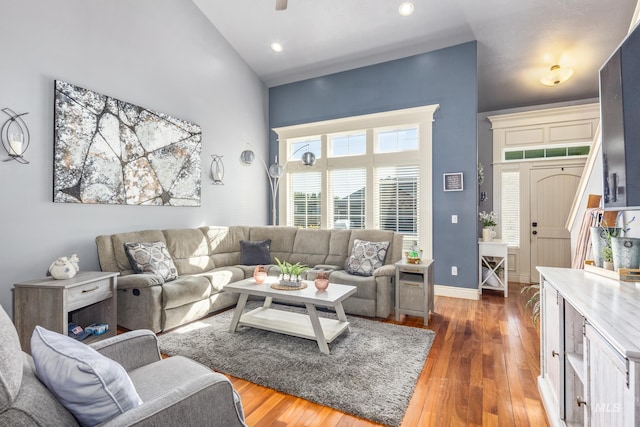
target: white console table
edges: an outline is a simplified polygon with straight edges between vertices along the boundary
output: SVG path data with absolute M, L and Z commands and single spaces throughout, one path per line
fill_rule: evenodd
M 479 247 L 479 288 L 480 292 L 484 289 L 503 291 L 504 297 L 508 297 L 508 247 L 507 243 L 497 239 L 489 241 L 483 241 L 481 238 L 478 243 Z M 488 268 L 488 273 L 485 277 L 483 273 L 483 267 Z
M 640 319 L 637 314 L 640 303 L 640 288 L 637 284 L 606 278 L 583 270 L 548 267 L 536 267 L 540 273 L 541 299 L 540 353 L 541 359 L 541 370 L 537 385 L 551 426 L 632 427 L 640 426 Z

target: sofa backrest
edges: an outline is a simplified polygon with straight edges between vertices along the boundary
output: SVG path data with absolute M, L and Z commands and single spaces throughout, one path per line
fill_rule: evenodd
M 125 275 L 134 273 L 124 250 L 124 242 L 164 242 L 173 259 L 179 274 L 195 274 L 211 270 L 216 267 L 239 265 L 241 260 L 240 241 L 256 241 L 271 239 L 270 252 L 272 261 L 275 265 L 275 258 L 294 263 L 299 262 L 311 267 L 321 264 L 344 266 L 346 260 L 350 254 L 355 239 L 374 241 L 389 241 L 390 245 L 385 264 L 392 264 L 402 258 L 402 234 L 381 230 L 304 229 L 281 226 L 237 226 L 223 227 L 210 226 L 197 228 L 136 231 L 96 237 L 98 252 L 101 267 L 103 271 L 118 271 Z
M 161 230 L 144 230 L 142 231 L 128 232 L 109 235 L 101 235 L 96 238 L 99 260 L 102 271 L 119 272 L 123 275 L 132 274 L 134 273 L 124 249 L 124 243 L 133 242 L 149 242 L 151 243 L 160 241 L 166 243 L 165 237 Z

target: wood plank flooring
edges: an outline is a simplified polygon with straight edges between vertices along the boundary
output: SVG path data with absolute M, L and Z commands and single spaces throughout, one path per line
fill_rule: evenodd
M 521 294 L 521 284 L 509 283 L 509 298 L 503 298 L 501 293 L 485 291 L 480 301 L 475 301 L 444 297 L 435 297 L 435 310 L 428 327 L 436 332 L 436 337 L 402 422 L 401 427 L 429 426 L 548 426 L 536 384 L 539 373 L 539 335 L 531 320 L 530 313 L 525 307 L 528 296 Z M 319 426 L 328 427 L 371 427 L 377 424 L 289 395 L 239 379 L 230 377 L 242 400 L 248 425 L 252 427 L 268 426 L 277 427 Z M 422 318 L 407 316 L 399 323 L 423 328 Z M 391 319 L 382 321 L 397 323 Z

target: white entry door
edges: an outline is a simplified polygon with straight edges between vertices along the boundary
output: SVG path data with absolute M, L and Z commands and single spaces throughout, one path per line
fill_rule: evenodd
M 530 174 L 530 216 L 531 220 L 530 229 L 530 242 L 531 282 L 539 282 L 536 266 L 571 267 L 571 244 L 570 233 L 566 228 L 566 224 L 584 167 L 570 167 L 558 167 L 546 169 L 531 169 Z

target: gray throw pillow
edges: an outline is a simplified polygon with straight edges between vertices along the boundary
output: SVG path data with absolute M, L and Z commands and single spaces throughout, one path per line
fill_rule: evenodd
M 384 265 L 384 263 L 390 242 L 386 241 L 382 242 L 371 242 L 358 239 L 354 239 L 354 242 L 351 254 L 346 260 L 345 269 L 348 273 L 363 276 L 372 276 L 374 271 L 378 268 Z
M 245 265 L 260 265 L 271 264 L 270 247 L 271 239 L 268 239 L 260 241 L 246 241 L 242 240 L 240 241 L 241 253 L 241 259 L 240 264 Z
M 152 243 L 144 242 L 128 242 L 124 244 L 125 252 L 130 262 L 132 269 L 137 273 L 149 273 L 161 276 L 166 281 L 175 280 L 178 276 L 177 269 L 172 259 L 164 242 L 156 242 Z

